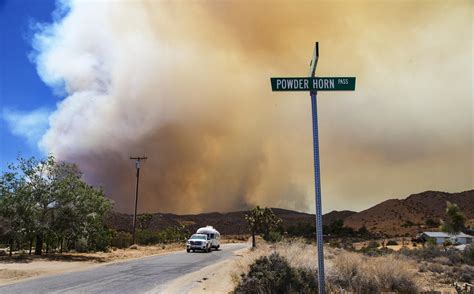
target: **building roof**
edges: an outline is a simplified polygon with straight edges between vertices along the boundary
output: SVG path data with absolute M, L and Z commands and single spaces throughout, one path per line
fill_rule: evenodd
M 421 233 L 429 237 L 436 238 L 473 238 L 473 236 L 460 232 L 460 233 L 455 235 L 451 235 L 447 233 L 443 232 L 425 232 Z

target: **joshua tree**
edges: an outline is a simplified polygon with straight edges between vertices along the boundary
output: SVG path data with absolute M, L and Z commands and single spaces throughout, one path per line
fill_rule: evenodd
M 252 247 L 256 247 L 255 234 L 260 233 L 264 235 L 264 239 L 268 239 L 270 233 L 281 221 L 273 212 L 270 208 L 265 208 L 263 209 L 257 206 L 249 212 L 245 217 L 252 235 Z
M 447 202 L 446 214 L 446 218 L 445 219 L 442 223 L 441 229 L 442 231 L 450 234 L 451 235 L 455 235 L 462 231 L 464 229 L 465 221 L 465 217 L 462 213 L 457 205 L 453 203 Z

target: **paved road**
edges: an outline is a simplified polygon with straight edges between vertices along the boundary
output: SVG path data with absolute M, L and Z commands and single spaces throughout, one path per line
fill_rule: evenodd
M 0 287 L 0 293 L 141 293 L 152 290 L 159 292 L 160 286 L 181 276 L 198 270 L 203 267 L 219 262 L 231 257 L 234 251 L 245 248 L 248 244 L 226 244 L 221 246 L 221 250 L 208 253 L 187 253 L 184 251 L 137 259 L 132 261 L 115 263 L 96 267 L 90 270 L 80 271 L 34 279 L 6 286 Z

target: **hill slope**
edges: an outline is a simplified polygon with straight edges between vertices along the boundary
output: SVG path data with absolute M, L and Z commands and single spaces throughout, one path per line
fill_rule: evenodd
M 370 232 L 380 232 L 388 236 L 395 236 L 412 235 L 424 230 L 437 230 L 436 226 L 430 228 L 425 222 L 430 219 L 436 221 L 445 218 L 446 201 L 449 201 L 458 205 L 468 220 L 474 218 L 474 190 L 470 190 L 458 193 L 452 193 L 429 191 L 411 195 L 405 199 L 391 199 L 383 202 L 368 209 L 352 215 L 344 219 L 345 226 L 355 228 L 359 228 L 365 225 Z
M 411 195 L 405 199 L 393 199 L 387 200 L 366 210 L 357 213 L 352 211 L 333 211 L 323 215 L 323 224 L 328 225 L 337 220 L 344 220 L 344 225 L 356 229 L 364 226 L 371 232 L 378 232 L 387 236 L 396 236 L 413 235 L 424 230 L 437 230 L 437 226 L 431 227 L 426 225 L 427 220 L 438 221 L 445 217 L 446 202 L 449 201 L 458 205 L 468 220 L 474 218 L 474 189 L 464 192 L 452 193 L 429 191 Z M 172 226 L 185 225 L 191 233 L 201 226 L 211 225 L 215 227 L 223 234 L 247 234 L 248 232 L 245 215 L 249 211 L 239 211 L 226 213 L 207 213 L 192 215 L 182 215 L 159 213 L 154 213 L 148 229 L 157 230 Z M 315 224 L 315 215 L 277 208 L 273 208 L 274 213 L 283 220 L 283 226 L 286 227 L 302 223 Z M 109 226 L 117 230 L 132 231 L 132 215 L 113 213 L 109 219 Z
M 154 214 L 149 227 L 150 230 L 159 230 L 171 226 L 184 225 L 192 232 L 203 226 L 210 225 L 215 227 L 223 234 L 248 234 L 248 228 L 245 219 L 245 215 L 249 211 L 236 211 L 238 212 L 220 213 L 205 213 L 193 215 L 181 215 L 157 213 Z M 305 223 L 314 224 L 315 220 L 315 215 L 277 208 L 272 208 L 274 213 L 283 220 L 283 226 L 286 227 L 300 223 Z M 132 215 L 117 213 L 113 213 L 109 219 L 109 226 L 117 230 L 128 231 L 132 231 Z M 355 213 L 351 211 L 333 211 L 323 216 L 323 223 L 329 224 L 336 220 L 344 220 L 346 217 Z

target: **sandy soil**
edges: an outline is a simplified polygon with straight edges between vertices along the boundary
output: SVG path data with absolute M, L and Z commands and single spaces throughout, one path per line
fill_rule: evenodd
M 27 256 L 1 257 L 0 262 L 0 285 L 4 285 L 14 283 L 29 278 L 51 275 L 55 274 L 87 269 L 101 264 L 124 261 L 137 258 L 167 253 L 184 249 L 184 244 L 168 244 L 170 245 L 152 246 L 138 246 L 138 249 L 118 249 L 108 252 L 86 253 L 75 253 L 53 254 L 44 255 L 40 257 L 36 256 Z

